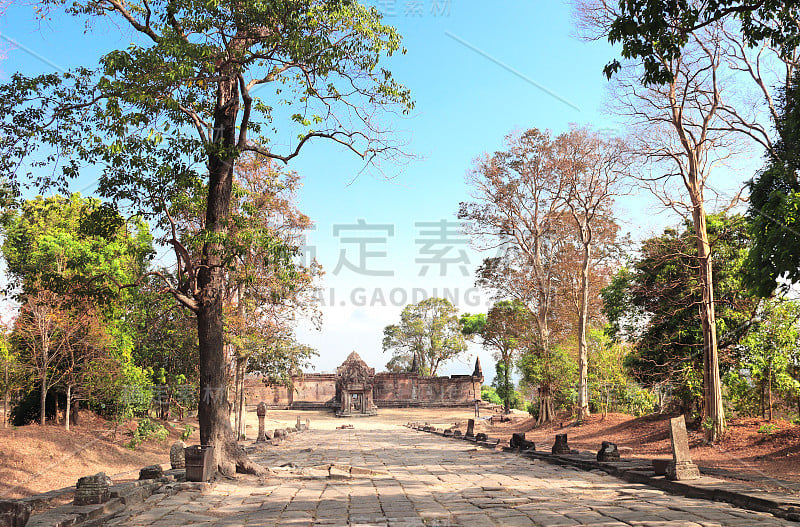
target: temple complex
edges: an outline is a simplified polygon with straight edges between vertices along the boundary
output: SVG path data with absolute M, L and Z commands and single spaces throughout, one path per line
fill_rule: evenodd
M 334 374 L 307 374 L 292 377 L 293 387 L 269 384 L 259 377 L 251 377 L 245 380 L 245 395 L 247 404 L 257 404 L 263 401 L 268 407 L 276 409 L 332 409 L 337 416 L 350 417 L 376 415 L 378 408 L 419 407 L 446 407 L 469 406 L 479 397 L 483 378 L 479 359 L 476 360 L 475 369 L 471 375 L 453 375 L 446 377 L 436 377 L 422 376 L 417 373 L 377 373 L 364 362 L 356 352 L 352 352 Z

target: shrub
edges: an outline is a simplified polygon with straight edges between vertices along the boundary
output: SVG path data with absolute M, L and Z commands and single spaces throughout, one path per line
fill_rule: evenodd
M 153 439 L 160 441 L 162 441 L 168 437 L 169 433 L 167 429 L 159 423 L 153 421 L 148 418 L 142 418 L 138 423 L 136 428 L 132 433 L 132 438 L 127 448 L 134 449 L 143 442 Z
M 757 433 L 767 435 L 771 435 L 775 433 L 780 431 L 780 427 L 774 423 L 765 423 L 758 428 Z
M 538 419 L 539 413 L 539 404 L 536 400 L 531 402 L 527 403 L 526 409 L 527 411 L 533 418 Z
M 182 433 L 180 437 L 182 441 L 186 441 L 191 436 L 194 431 L 194 429 L 191 424 L 187 424 L 184 426 L 184 430 Z

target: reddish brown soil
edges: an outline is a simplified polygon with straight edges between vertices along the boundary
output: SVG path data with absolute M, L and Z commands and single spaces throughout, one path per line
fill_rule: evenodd
M 22 497 L 74 485 L 79 477 L 103 471 L 118 481 L 137 478 L 139 469 L 146 465 L 169 462 L 169 446 L 182 434 L 184 425 L 176 423 L 163 423 L 170 431 L 170 436 L 164 442 L 150 441 L 142 443 L 134 451 L 126 447 L 131 438 L 130 431 L 136 427 L 135 421 L 118 427 L 115 434 L 114 425 L 87 412 L 81 412 L 81 424 L 67 432 L 62 425 L 55 424 L 0 428 L 0 499 Z M 199 442 L 196 420 L 190 423 L 195 429 L 194 435 L 186 442 Z
M 603 441 L 612 441 L 619 446 L 623 457 L 646 458 L 671 458 L 667 421 L 669 416 L 653 415 L 637 418 L 622 414 L 594 415 L 578 427 L 566 419 L 535 429 L 533 419 L 519 412 L 507 423 L 490 424 L 482 421 L 476 427 L 476 431 L 485 431 L 492 437 L 507 439 L 515 432 L 526 432 L 526 439 L 541 443 L 551 444 L 556 433 L 567 433 L 570 448 L 596 452 Z M 729 429 L 723 441 L 714 445 L 705 445 L 702 432 L 689 430 L 690 444 L 693 461 L 699 465 L 738 472 L 800 482 L 800 426 L 781 420 L 772 421 L 780 430 L 770 435 L 757 432 L 767 421 L 761 419 L 743 418 L 730 420 Z

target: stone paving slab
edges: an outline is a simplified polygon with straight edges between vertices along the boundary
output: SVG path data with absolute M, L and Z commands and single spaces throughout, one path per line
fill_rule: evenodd
M 256 449 L 250 456 L 274 471 L 267 479 L 241 475 L 234 480 L 222 480 L 208 489 L 185 490 L 171 496 L 156 497 L 130 507 L 105 524 L 111 526 L 181 526 L 186 525 L 229 526 L 311 526 L 354 525 L 395 527 L 429 526 L 567 526 L 590 525 L 597 527 L 651 526 L 668 527 L 754 526 L 795 526 L 799 525 L 769 514 L 740 509 L 726 503 L 676 496 L 642 484 L 624 481 L 601 471 L 584 471 L 481 447 L 465 441 L 444 441 L 437 437 L 400 427 L 396 430 L 313 430 L 288 438 L 279 445 Z

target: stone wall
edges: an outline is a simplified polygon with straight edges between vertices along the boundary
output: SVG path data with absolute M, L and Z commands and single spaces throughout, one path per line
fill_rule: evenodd
M 482 379 L 468 375 L 455 375 L 448 377 L 421 377 L 416 374 L 402 373 L 377 373 L 374 378 L 374 404 L 379 407 L 434 407 L 471 405 L 476 397 L 475 390 L 479 392 Z M 336 404 L 336 374 L 308 374 L 293 379 L 295 387 L 292 391 L 283 386 L 266 385 L 260 378 L 252 377 L 245 380 L 245 391 L 246 403 L 253 405 L 263 401 L 271 408 L 313 409 L 324 408 L 334 408 Z
M 475 388 L 480 389 L 480 382 L 468 375 L 456 375 L 448 377 L 420 377 L 416 374 L 379 373 L 375 376 L 374 399 L 377 407 L 454 406 L 470 405 L 476 397 Z

